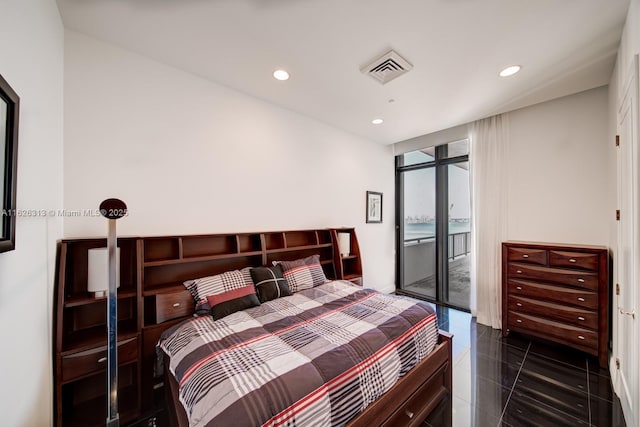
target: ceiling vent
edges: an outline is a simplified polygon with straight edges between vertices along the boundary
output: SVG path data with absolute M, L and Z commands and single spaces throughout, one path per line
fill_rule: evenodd
M 413 67 L 409 62 L 400 56 L 397 52 L 391 50 L 365 67 L 361 68 L 361 72 L 370 76 L 382 84 L 385 84 L 394 79 L 410 71 Z

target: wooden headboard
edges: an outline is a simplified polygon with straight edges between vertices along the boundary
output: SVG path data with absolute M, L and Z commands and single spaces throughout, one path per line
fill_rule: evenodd
M 245 267 L 255 267 L 263 265 L 270 265 L 273 260 L 292 260 L 319 253 L 326 277 L 333 279 L 337 278 L 332 237 L 332 230 L 325 230 L 307 230 L 276 232 L 210 235 L 172 236 L 143 238 L 138 243 L 138 252 L 140 260 L 139 270 L 142 275 L 141 279 L 144 294 L 184 289 L 182 284 L 185 280 L 203 277 Z

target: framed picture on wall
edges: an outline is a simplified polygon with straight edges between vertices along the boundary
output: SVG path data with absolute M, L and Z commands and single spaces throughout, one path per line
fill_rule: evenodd
M 18 133 L 20 98 L 5 79 L 0 74 L 0 166 L 2 170 L 0 177 L 0 202 L 2 211 L 0 215 L 0 252 L 15 250 L 16 208 Z
M 382 223 L 382 198 L 383 194 L 378 192 L 366 191 L 366 223 Z

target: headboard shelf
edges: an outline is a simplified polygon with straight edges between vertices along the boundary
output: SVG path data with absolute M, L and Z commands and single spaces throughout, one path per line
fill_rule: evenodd
M 264 247 L 267 251 L 271 250 L 285 247 L 284 232 L 271 232 L 267 233 L 263 233 L 265 243 Z
M 238 241 L 236 235 L 213 235 L 211 236 L 193 236 L 195 237 L 186 236 L 181 238 L 183 251 L 180 258 L 195 258 L 214 255 L 229 255 L 238 253 Z
M 69 336 L 68 342 L 62 347 L 61 354 L 63 356 L 74 354 L 100 346 L 105 346 L 107 343 L 107 332 L 106 327 L 94 326 L 94 327 L 81 330 Z M 118 340 L 120 341 L 135 337 L 138 333 L 136 326 L 130 321 L 124 321 L 118 320 Z
M 72 297 L 66 299 L 64 303 L 64 307 L 67 308 L 89 304 L 94 304 L 106 301 L 106 297 L 97 297 L 99 298 L 91 297 Z M 118 290 L 117 298 L 122 299 L 136 297 L 137 293 L 136 290 L 130 290 L 122 291 Z
M 177 237 L 151 237 L 143 240 L 144 248 L 144 262 L 162 261 L 167 260 L 178 259 L 180 256 L 180 239 Z
M 301 231 L 292 231 L 284 232 L 284 247 L 289 248 L 304 247 L 311 246 L 315 246 L 319 245 L 318 234 L 316 230 L 303 230 Z
M 179 292 L 185 290 L 183 282 L 172 282 L 174 283 L 165 284 L 144 290 L 142 293 L 143 296 L 153 296 L 158 294 Z
M 58 274 L 63 275 L 65 283 L 65 304 L 67 300 L 92 299 L 92 295 L 88 291 L 88 254 L 90 249 L 102 248 L 106 248 L 106 239 L 102 239 L 90 238 L 92 239 L 72 240 L 64 241 L 60 243 L 60 250 L 64 249 L 68 262 L 64 264 L 64 269 L 59 269 Z M 121 260 L 119 292 L 135 291 L 136 287 L 136 268 L 135 264 L 136 254 L 136 243 L 135 239 L 129 238 L 120 238 L 118 242 Z
M 333 244 L 329 243 L 327 244 L 308 245 L 302 246 L 289 246 L 281 248 L 274 249 L 270 249 L 265 252 L 269 253 L 289 252 L 294 251 L 315 250 L 323 248 L 331 248 Z
M 206 261 L 212 261 L 219 260 L 242 257 L 258 256 L 262 255 L 262 251 L 255 251 L 251 252 L 245 252 L 223 253 L 215 255 L 205 255 L 189 257 L 185 256 L 181 258 L 166 260 L 144 262 L 144 267 L 153 267 L 188 263 Z
M 250 234 L 240 234 L 236 235 L 237 239 L 238 251 L 240 253 L 253 252 L 262 251 L 262 242 L 261 235 L 256 233 Z
M 154 266 L 145 266 L 143 272 L 143 290 L 160 285 L 163 285 L 175 282 L 183 282 L 187 280 L 219 274 L 226 271 L 240 269 L 246 267 L 257 267 L 262 265 L 262 252 L 255 255 L 237 254 L 234 256 L 218 256 L 205 259 L 181 260 Z

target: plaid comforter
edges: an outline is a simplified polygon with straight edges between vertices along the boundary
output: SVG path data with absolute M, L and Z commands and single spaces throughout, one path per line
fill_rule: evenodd
M 208 316 L 191 319 L 165 334 L 158 345 L 170 358 L 170 369 L 179 384 L 179 396 L 192 426 L 281 426 L 342 426 L 388 390 L 408 371 L 431 352 L 437 341 L 437 326 L 434 312 L 428 304 L 408 298 L 384 294 L 354 286 L 348 282 L 334 281 L 230 315 L 217 321 Z

